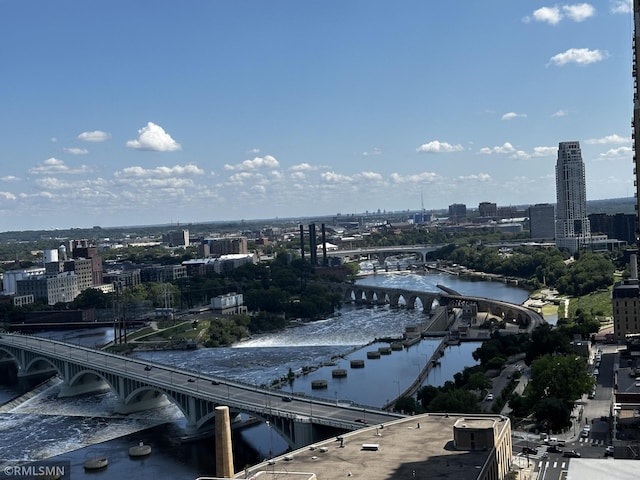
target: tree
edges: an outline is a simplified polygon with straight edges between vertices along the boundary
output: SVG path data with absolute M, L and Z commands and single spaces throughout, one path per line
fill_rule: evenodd
M 528 395 L 536 401 L 536 411 L 538 411 L 538 403 L 551 398 L 556 399 L 564 404 L 570 413 L 575 401 L 593 388 L 594 382 L 593 377 L 588 373 L 586 363 L 583 358 L 573 355 L 557 355 L 547 354 L 534 361 L 531 366 L 531 379 L 528 390 Z M 551 408 L 548 401 L 545 408 Z

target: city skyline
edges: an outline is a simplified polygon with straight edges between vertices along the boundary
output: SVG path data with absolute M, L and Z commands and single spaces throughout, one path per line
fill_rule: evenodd
M 0 231 L 78 227 L 181 223 L 344 214 L 381 210 L 443 209 L 457 202 L 473 207 L 486 200 L 503 206 L 555 202 L 555 166 L 558 142 L 579 141 L 586 170 L 587 200 L 634 196 L 631 136 L 633 81 L 631 74 L 633 26 L 631 1 L 564 3 L 496 1 L 486 4 L 466 0 L 454 3 L 367 1 L 296 2 L 292 1 L 130 2 L 116 1 L 101 5 L 71 0 L 62 4 L 9 1 L 0 6 L 4 22 L 1 32 L 4 87 L 1 91 L 2 169 L 0 176 Z

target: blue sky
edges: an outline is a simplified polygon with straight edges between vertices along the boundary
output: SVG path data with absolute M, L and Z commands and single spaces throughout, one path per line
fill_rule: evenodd
M 0 5 L 0 231 L 294 217 L 412 209 L 439 209 L 458 202 L 475 209 L 482 200 L 507 205 L 555 202 L 555 165 L 558 142 L 580 140 L 586 168 L 588 200 L 634 196 L 631 133 L 633 82 L 631 75 L 633 24 L 631 0 L 572 3 L 502 0 L 425 1 L 322 0 L 62 1 L 2 0 Z

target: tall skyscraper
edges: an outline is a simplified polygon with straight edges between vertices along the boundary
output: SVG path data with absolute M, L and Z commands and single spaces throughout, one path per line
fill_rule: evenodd
M 634 152 L 633 157 L 634 167 L 633 172 L 635 180 L 634 185 L 636 189 L 635 194 L 636 206 L 635 204 L 636 224 L 636 241 L 640 244 L 640 221 L 638 220 L 640 213 L 640 166 L 638 160 L 638 155 L 640 155 L 640 96 L 639 87 L 640 75 L 636 58 L 637 49 L 640 44 L 640 0 L 633 0 L 634 18 L 633 62 L 632 69 L 632 74 L 634 78 L 634 92 L 633 96 L 634 110 L 632 127 L 633 131 L 633 148 Z
M 557 198 L 555 227 L 556 233 L 556 245 L 560 248 L 566 248 L 572 253 L 576 251 L 590 243 L 590 226 L 586 206 L 586 193 L 585 170 L 578 141 L 559 143 L 556 171 L 556 194 Z

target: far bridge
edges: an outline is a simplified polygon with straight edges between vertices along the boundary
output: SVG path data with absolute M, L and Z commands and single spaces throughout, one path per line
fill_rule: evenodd
M 443 248 L 446 244 L 437 245 L 408 245 L 390 246 L 368 247 L 353 249 L 335 250 L 327 253 L 330 256 L 337 257 L 360 258 L 365 257 L 368 259 L 377 258 L 382 264 L 386 258 L 393 256 L 402 256 L 412 254 L 416 255 L 418 263 L 426 263 L 428 254 Z
M 186 433 L 192 434 L 209 428 L 215 419 L 215 406 L 226 405 L 234 412 L 243 412 L 266 421 L 282 435 L 292 448 L 299 448 L 338 433 L 358 429 L 367 424 L 381 424 L 404 416 L 368 406 L 360 406 L 304 396 L 296 396 L 290 401 L 290 395 L 280 391 L 204 375 L 194 372 L 58 341 L 32 336 L 2 333 L 0 337 L 0 362 L 12 360 L 17 363 L 19 376 L 57 374 L 64 382 L 59 397 L 72 396 L 111 389 L 120 399 L 119 414 L 159 407 L 173 402 L 187 419 Z

